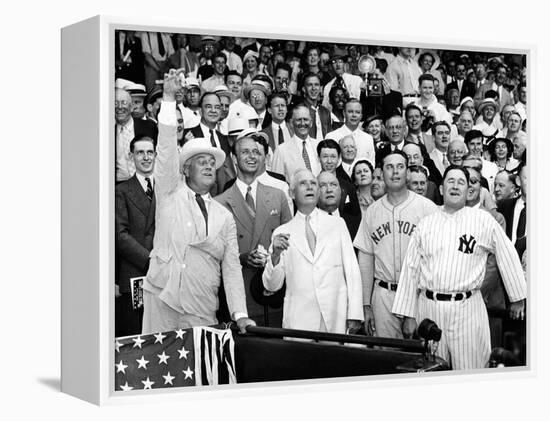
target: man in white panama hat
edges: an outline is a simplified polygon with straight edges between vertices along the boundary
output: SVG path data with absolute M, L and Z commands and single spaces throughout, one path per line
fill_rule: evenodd
M 155 174 L 156 214 L 156 229 L 147 277 L 143 284 L 144 300 L 143 334 L 216 324 L 216 311 L 219 305 L 218 293 L 222 276 L 230 314 L 242 331 L 254 322 L 248 318 L 245 297 L 243 280 L 240 266 L 235 222 L 230 212 L 211 198 L 209 192 L 216 179 L 216 170 L 224 164 L 225 154 L 222 149 L 213 147 L 207 138 L 194 138 L 185 143 L 178 154 L 176 138 L 176 105 L 175 94 L 181 82 L 172 68 L 165 77 L 163 91 L 163 100 L 159 114 L 159 126 L 160 134 L 157 149 L 157 165 Z

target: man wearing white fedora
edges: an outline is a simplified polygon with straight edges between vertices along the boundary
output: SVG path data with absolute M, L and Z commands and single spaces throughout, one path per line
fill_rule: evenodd
M 144 302 L 143 334 L 216 324 L 216 311 L 219 305 L 218 293 L 223 279 L 230 314 L 242 332 L 255 322 L 248 318 L 243 281 L 239 259 L 236 228 L 232 214 L 211 198 L 209 192 L 216 179 L 216 169 L 224 165 L 225 153 L 219 148 L 213 147 L 206 138 L 194 138 L 184 144 L 178 156 L 176 137 L 176 108 L 175 93 L 181 86 L 175 70 L 171 69 L 164 79 L 163 100 L 159 114 L 159 136 L 157 162 L 155 174 L 156 214 L 156 229 L 147 277 L 143 284 Z

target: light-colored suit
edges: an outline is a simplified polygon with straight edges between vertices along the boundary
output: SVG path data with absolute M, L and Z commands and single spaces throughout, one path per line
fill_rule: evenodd
M 295 172 L 299 169 L 306 168 L 302 153 L 303 149 L 303 141 L 296 136 L 293 136 L 290 141 L 286 142 L 281 145 L 279 145 L 275 151 L 272 162 L 272 171 L 285 176 L 286 180 L 289 184 Z M 318 141 L 308 136 L 306 143 L 306 149 L 309 159 L 312 173 L 316 176 L 321 172 L 321 167 L 316 150 Z
M 195 194 L 187 185 L 179 173 L 179 161 L 176 138 L 176 126 L 161 124 L 159 115 L 159 135 L 155 173 L 156 213 L 156 227 L 149 269 L 144 286 L 144 312 L 143 333 L 147 333 L 191 327 L 187 324 L 183 325 L 182 320 L 190 320 L 204 324 L 217 324 L 215 313 L 218 307 L 218 293 L 222 276 L 226 292 L 229 310 L 232 315 L 238 313 L 247 315 L 241 267 L 239 261 L 236 226 L 232 214 L 215 200 L 207 200 L 208 216 L 208 236 L 206 236 L 205 220 L 195 199 Z
M 236 183 L 230 188 L 214 199 L 224 206 L 233 214 L 237 228 L 239 253 L 249 253 L 261 245 L 267 250 L 270 244 L 272 232 L 278 227 L 292 219 L 285 195 L 281 190 L 258 183 L 255 197 L 256 212 L 254 220 L 247 209 L 245 200 Z M 264 318 L 264 305 L 267 305 L 267 300 L 262 300 L 263 292 L 263 287 L 261 279 L 262 268 L 249 267 L 243 265 L 242 270 L 249 317 L 262 325 L 266 325 Z
M 311 215 L 316 231 L 316 245 L 314 255 L 310 250 L 305 234 L 305 217 L 300 212 L 289 222 L 279 227 L 274 231 L 273 236 L 282 233 L 289 233 L 289 248 L 281 253 L 279 263 L 274 268 L 270 257 L 264 271 L 263 282 L 267 290 L 275 291 L 281 288 L 286 276 L 286 292 L 283 311 L 283 328 L 319 331 L 322 326 L 330 333 L 345 333 L 347 320 L 363 320 L 361 276 L 350 237 L 343 219 L 332 216 L 315 208 Z

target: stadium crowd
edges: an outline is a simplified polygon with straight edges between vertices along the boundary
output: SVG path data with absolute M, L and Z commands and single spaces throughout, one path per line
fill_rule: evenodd
M 486 367 L 491 349 L 504 346 L 525 362 L 527 144 L 526 56 L 510 54 L 227 37 L 127 31 L 115 31 L 116 245 L 116 280 L 115 333 L 117 337 L 234 321 L 241 330 L 253 325 L 400 338 L 414 338 L 417 323 L 427 316 L 444 330 L 438 353 L 456 369 Z M 130 279 L 143 276 L 143 307 L 133 308 Z

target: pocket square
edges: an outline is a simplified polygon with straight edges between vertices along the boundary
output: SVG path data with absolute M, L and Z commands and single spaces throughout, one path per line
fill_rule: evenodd
M 270 216 L 277 215 L 279 214 L 279 211 L 277 209 L 273 209 L 272 211 L 271 209 Z

